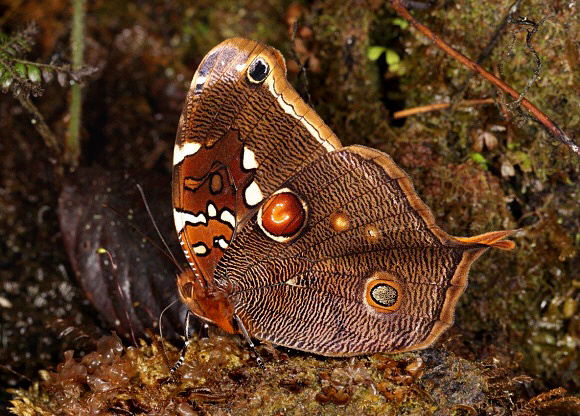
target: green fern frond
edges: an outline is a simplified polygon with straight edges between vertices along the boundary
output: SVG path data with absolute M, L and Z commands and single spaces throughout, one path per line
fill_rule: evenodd
M 0 90 L 4 93 L 11 92 L 16 97 L 22 94 L 26 97 L 31 95 L 38 96 L 43 93 L 42 82 L 49 83 L 56 77 L 57 82 L 63 87 L 70 81 L 79 82 L 94 73 L 98 69 L 90 67 L 84 67 L 78 70 L 72 70 L 69 64 L 57 65 L 53 62 L 47 64 L 32 61 L 25 59 L 27 53 L 31 50 L 35 43 L 34 39 L 38 31 L 37 26 L 31 22 L 26 28 L 10 35 L 0 32 Z

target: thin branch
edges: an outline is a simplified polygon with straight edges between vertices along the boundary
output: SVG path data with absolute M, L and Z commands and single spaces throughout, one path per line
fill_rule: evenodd
M 308 105 L 311 107 L 313 107 L 311 100 L 310 93 L 309 95 L 308 78 L 305 66 L 301 61 L 296 50 L 296 36 L 299 26 L 298 20 L 296 20 L 293 25 L 291 40 L 291 51 L 294 61 L 298 64 L 299 68 L 298 78 L 302 80 L 304 93 L 305 93 Z
M 396 119 L 404 118 L 412 115 L 445 109 L 451 107 L 453 103 L 436 103 L 438 104 L 433 104 L 422 106 L 412 108 L 399 111 L 393 113 L 393 118 Z M 493 104 L 494 100 L 491 98 L 484 99 L 478 99 L 464 100 L 455 105 L 462 107 L 468 107 L 476 105 Z
M 580 148 L 576 142 L 565 134 L 550 118 L 529 101 L 525 98 L 521 98 L 521 94 L 506 83 L 471 60 L 449 45 L 438 36 L 412 16 L 406 8 L 404 0 L 391 0 L 393 8 L 404 18 L 410 22 L 414 27 L 434 42 L 438 47 L 470 69 L 483 77 L 511 96 L 515 100 L 521 99 L 521 105 L 528 110 L 535 119 L 554 137 L 569 147 L 575 153 L 580 157 Z
M 24 108 L 30 113 L 32 114 L 32 122 L 34 126 L 40 135 L 43 139 L 46 145 L 49 149 L 54 155 L 60 155 L 60 149 L 59 151 L 58 140 L 46 123 L 42 115 L 34 104 L 30 100 L 28 97 L 21 93 L 16 96 L 16 97 Z
M 70 117 L 68 135 L 66 142 L 66 158 L 71 165 L 76 166 L 80 155 L 80 138 L 81 116 L 82 103 L 81 86 L 80 82 L 75 82 L 71 88 Z M 73 0 L 73 18 L 71 42 L 72 54 L 72 67 L 73 71 L 77 71 L 81 69 L 83 65 L 84 41 L 83 36 L 84 34 L 85 0 Z
M 533 46 L 532 43 L 533 36 L 536 34 L 540 27 L 552 15 L 548 15 L 542 19 L 538 24 L 526 18 L 516 19 L 511 17 L 509 22 L 521 25 L 528 25 L 532 26 L 532 30 L 527 30 L 526 41 L 527 48 L 533 53 L 536 64 L 536 68 L 533 77 L 529 79 L 520 96 L 517 100 L 510 104 L 511 109 L 518 107 L 532 85 L 536 82 L 540 75 L 542 64 L 539 55 Z

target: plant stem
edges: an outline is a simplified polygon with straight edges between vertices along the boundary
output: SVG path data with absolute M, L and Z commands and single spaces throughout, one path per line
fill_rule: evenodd
M 68 135 L 66 142 L 65 151 L 66 158 L 71 165 L 76 166 L 80 155 L 80 138 L 81 116 L 82 102 L 81 87 L 80 83 L 75 82 L 71 88 L 70 117 Z M 72 71 L 79 70 L 83 64 L 84 43 L 83 34 L 84 30 L 85 0 L 73 0 L 73 16 L 71 41 L 72 57 Z
M 51 153 L 56 156 L 60 154 L 57 137 L 56 137 L 46 123 L 43 117 L 34 104 L 22 93 L 16 97 L 24 108 L 32 114 L 32 123 L 42 138 Z

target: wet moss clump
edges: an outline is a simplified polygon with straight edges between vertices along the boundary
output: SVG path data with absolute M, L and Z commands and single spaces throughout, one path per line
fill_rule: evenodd
M 491 414 L 519 409 L 563 410 L 565 415 L 580 411 L 580 400 L 566 395 L 563 389 L 542 400 L 527 397 L 525 385 L 532 379 L 519 373 L 518 368 L 511 363 L 480 364 L 463 359 L 441 349 L 433 349 L 422 352 L 391 355 L 377 354 L 367 357 L 332 359 L 291 351 L 285 352 L 264 344 L 257 349 L 267 363 L 265 371 L 260 368 L 245 345 L 240 345 L 238 337 L 216 335 L 191 342 L 183 366 L 172 376 L 157 336 L 151 344 L 141 342 L 139 347 L 125 347 L 114 333 L 99 340 L 94 351 L 77 360 L 72 350 L 65 353 L 65 361 L 58 365 L 55 371 L 41 371 L 42 381 L 35 382 L 29 390 L 13 390 L 12 411 L 18 415 L 59 413 L 72 415 L 95 414 L 217 414 L 223 412 L 234 415 L 253 414 L 410 414 L 461 414 L 473 412 Z M 178 352 L 173 346 L 167 346 L 167 352 L 170 362 L 177 360 Z M 542 406 L 534 405 L 534 399 Z

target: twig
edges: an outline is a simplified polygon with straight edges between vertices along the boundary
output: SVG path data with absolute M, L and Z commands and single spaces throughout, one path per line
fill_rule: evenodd
M 393 8 L 404 18 L 410 22 L 414 27 L 434 42 L 438 47 L 473 71 L 478 73 L 486 79 L 508 94 L 515 100 L 521 99 L 521 94 L 506 83 L 489 72 L 446 43 L 428 28 L 422 24 L 411 15 L 404 4 L 405 0 L 391 0 Z M 529 111 L 532 117 L 545 127 L 549 134 L 569 147 L 575 153 L 580 157 L 580 148 L 574 140 L 566 135 L 550 118 L 529 101 L 523 97 L 520 104 Z
M 393 118 L 396 119 L 404 118 L 413 115 L 433 111 L 435 111 L 451 107 L 453 103 L 436 103 L 438 104 L 433 104 L 422 106 L 412 108 L 399 111 L 393 113 Z M 494 100 L 491 98 L 487 98 L 485 99 L 480 99 L 464 100 L 455 105 L 463 107 L 486 104 L 493 104 Z
M 300 69 L 299 70 L 298 76 L 302 81 L 303 85 L 303 89 L 306 96 L 308 105 L 313 108 L 309 92 L 308 83 L 308 79 L 305 67 L 301 61 L 296 50 L 296 36 L 298 29 L 299 25 L 298 20 L 294 22 L 292 31 L 291 44 L 292 44 L 291 51 L 293 58 L 298 65 Z
M 44 141 L 46 145 L 53 154 L 60 157 L 60 152 L 58 144 L 58 140 L 46 123 L 42 115 L 34 104 L 24 94 L 20 93 L 17 98 L 21 104 L 28 112 L 32 114 L 32 123 Z
M 538 53 L 532 45 L 533 36 L 536 34 L 540 27 L 552 15 L 548 15 L 542 19 L 538 24 L 526 18 L 515 19 L 510 16 L 510 23 L 513 23 L 521 25 L 528 25 L 532 26 L 532 30 L 527 30 L 526 41 L 526 47 L 533 53 L 536 64 L 536 68 L 534 72 L 534 76 L 529 80 L 517 100 L 510 104 L 510 108 L 517 108 L 527 93 L 529 89 L 537 80 L 539 78 L 542 66 L 541 60 Z M 514 35 L 514 41 L 512 41 L 512 47 L 515 40 L 515 33 Z

